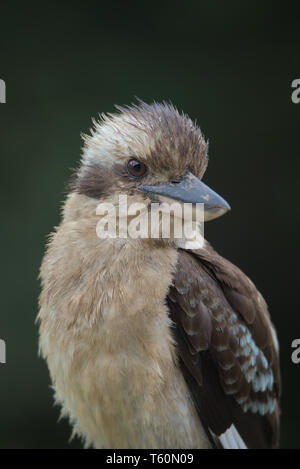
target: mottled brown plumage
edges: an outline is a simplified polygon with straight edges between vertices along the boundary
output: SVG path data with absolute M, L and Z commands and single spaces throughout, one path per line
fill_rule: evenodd
M 233 423 L 248 447 L 277 447 L 279 439 L 279 416 L 278 401 L 280 390 L 278 355 L 272 332 L 272 326 L 265 302 L 250 280 L 235 266 L 218 255 L 208 244 L 205 249 L 192 252 L 180 251 L 174 285 L 171 289 L 168 302 L 172 318 L 176 324 L 176 334 L 181 362 L 185 376 L 193 394 L 200 416 L 208 431 L 217 436 L 223 434 Z M 208 385 L 209 379 L 208 375 L 214 374 L 214 392 Z

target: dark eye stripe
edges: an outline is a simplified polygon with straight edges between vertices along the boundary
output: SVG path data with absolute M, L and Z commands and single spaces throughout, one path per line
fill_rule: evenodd
M 147 170 L 147 168 L 145 164 L 135 159 L 131 159 L 127 164 L 127 169 L 129 174 L 134 177 L 139 178 L 145 175 Z

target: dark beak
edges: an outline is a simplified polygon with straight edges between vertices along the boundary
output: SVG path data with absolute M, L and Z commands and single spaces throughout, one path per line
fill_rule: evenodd
M 230 210 L 230 206 L 225 200 L 196 177 L 189 171 L 179 182 L 173 182 L 157 185 L 142 185 L 137 188 L 144 192 L 148 197 L 157 202 L 164 201 L 168 199 L 176 200 L 182 203 L 189 203 L 193 204 L 200 203 L 204 203 L 204 215 L 205 221 L 207 221 L 218 217 Z

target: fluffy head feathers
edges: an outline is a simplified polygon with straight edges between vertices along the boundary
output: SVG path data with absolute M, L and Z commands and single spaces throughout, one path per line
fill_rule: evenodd
M 95 122 L 90 136 L 84 136 L 85 143 L 83 153 L 82 164 L 73 187 L 75 191 L 97 199 L 109 192 L 119 189 L 129 191 L 135 188 L 135 183 L 127 176 L 126 165 L 130 158 L 134 158 L 146 164 L 148 169 L 147 175 L 143 179 L 144 184 L 157 184 L 181 178 L 188 169 L 199 178 L 203 177 L 208 161 L 208 145 L 205 141 L 200 129 L 188 116 L 179 112 L 173 105 L 165 103 L 160 104 L 154 103 L 150 105 L 139 100 L 138 104 L 127 107 L 117 107 L 118 113 L 114 114 L 102 115 L 100 122 Z

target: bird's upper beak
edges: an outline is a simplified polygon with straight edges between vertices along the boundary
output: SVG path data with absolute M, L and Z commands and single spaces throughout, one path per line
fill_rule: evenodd
M 142 185 L 137 188 L 147 194 L 152 200 L 165 202 L 167 199 L 176 200 L 182 203 L 189 203 L 193 204 L 200 203 L 204 203 L 204 220 L 208 221 L 218 217 L 230 210 L 230 206 L 225 200 L 196 177 L 191 172 L 187 172 L 185 176 L 179 181 L 156 185 Z

